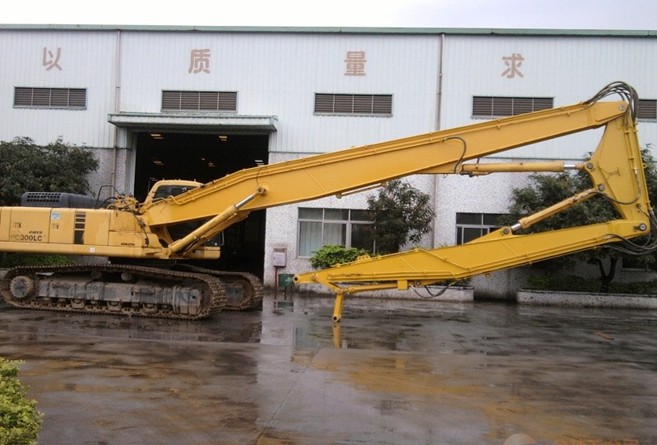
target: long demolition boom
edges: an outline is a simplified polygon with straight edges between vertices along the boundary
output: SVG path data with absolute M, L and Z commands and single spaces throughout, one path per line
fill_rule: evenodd
M 635 123 L 634 106 L 637 100 L 636 93 L 626 84 L 612 84 L 591 100 L 578 105 L 546 111 L 436 133 L 431 137 L 436 140 L 435 155 L 439 159 L 435 168 L 427 169 L 423 173 L 481 173 L 503 171 L 564 171 L 565 163 L 509 164 L 462 164 L 467 160 L 543 139 L 604 126 L 605 130 L 597 148 L 588 160 L 572 167 L 587 172 L 591 180 L 591 188 L 540 212 L 522 219 L 515 225 L 503 228 L 465 244 L 431 250 L 417 249 L 408 252 L 376 257 L 363 257 L 352 263 L 294 276 L 297 283 L 318 283 L 328 287 L 337 294 L 333 320 L 340 321 L 344 295 L 373 290 L 392 289 L 406 290 L 410 287 L 425 286 L 440 282 L 451 282 L 476 275 L 523 265 L 620 241 L 628 242 L 631 238 L 649 235 L 654 217 L 649 201 Z M 594 196 L 601 196 L 609 200 L 618 212 L 618 218 L 602 223 L 526 235 L 515 233 Z M 615 102 L 598 102 L 610 93 L 619 93 L 627 101 Z M 645 253 L 649 247 L 638 248 Z
M 623 130 L 623 141 L 610 141 L 608 145 L 619 143 L 629 147 L 619 153 L 610 148 L 603 151 L 614 151 L 602 161 L 616 163 L 618 157 L 626 164 L 630 162 L 626 157 L 638 153 L 631 106 L 628 101 L 600 102 L 597 97 L 584 103 L 531 113 L 385 142 L 239 171 L 180 195 L 146 205 L 142 209 L 143 217 L 148 227 L 155 232 L 170 225 L 192 220 L 207 219 L 206 223 L 193 233 L 169 246 L 171 252 L 190 251 L 229 226 L 245 218 L 251 211 L 364 189 L 393 179 L 415 174 L 442 174 L 472 172 L 484 168 L 485 164 L 469 165 L 464 162 L 529 144 L 603 126 Z M 627 186 L 627 181 L 624 177 L 618 181 L 612 181 Z M 613 130 L 606 138 L 619 137 Z M 639 159 L 631 161 L 633 167 L 638 167 Z M 600 179 L 604 184 L 611 179 L 605 177 Z M 629 195 L 624 189 L 617 193 Z

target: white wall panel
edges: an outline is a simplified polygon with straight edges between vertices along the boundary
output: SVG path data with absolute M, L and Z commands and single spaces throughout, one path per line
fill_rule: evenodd
M 38 143 L 49 143 L 61 136 L 65 142 L 94 147 L 111 145 L 111 137 L 114 127 L 107 122 L 107 114 L 113 104 L 113 69 L 115 32 L 93 32 L 85 33 L 65 31 L 5 31 L 0 32 L 0 100 L 3 105 L 2 122 L 0 129 L 0 140 L 10 140 L 18 136 L 30 137 Z M 14 87 L 83 88 L 87 90 L 87 110 L 31 109 L 12 109 Z M 44 64 L 44 49 L 60 56 L 56 64 Z
M 435 38 L 424 36 L 390 36 L 299 34 L 243 34 L 203 33 L 193 34 L 135 33 L 124 36 L 122 44 L 122 89 L 121 110 L 135 112 L 159 112 L 162 89 L 238 91 L 238 115 L 274 115 L 278 117 L 278 132 L 270 151 L 322 152 L 433 130 L 436 124 L 435 104 L 438 45 Z M 334 93 L 393 94 L 393 117 L 313 116 L 314 93 Z M 365 51 L 367 60 L 364 76 L 345 76 L 345 58 L 348 51 Z M 209 72 L 190 73 L 191 51 L 195 49 L 208 49 L 211 53 Z
M 497 96 L 552 97 L 556 106 L 573 104 L 588 99 L 609 83 L 615 81 L 624 81 L 635 87 L 644 99 L 657 99 L 657 85 L 654 81 L 654 74 L 657 69 L 657 40 L 626 37 L 543 36 L 511 36 L 447 36 L 444 51 L 444 66 L 443 101 L 441 124 L 444 129 L 474 122 L 472 115 L 472 95 Z M 550 158 L 577 157 L 592 149 L 599 136 L 575 137 L 564 143 L 556 141 L 525 149 L 516 150 L 508 156 L 544 157 L 546 152 Z M 524 59 L 518 67 L 519 75 L 510 78 L 503 74 L 508 67 L 503 59 L 516 53 Z M 641 125 L 641 144 L 656 144 L 655 124 Z

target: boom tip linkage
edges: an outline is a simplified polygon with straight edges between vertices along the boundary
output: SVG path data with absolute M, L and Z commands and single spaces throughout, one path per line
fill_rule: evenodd
M 639 96 L 636 90 L 632 86 L 625 82 L 621 81 L 616 81 L 608 84 L 592 97 L 583 103 L 587 104 L 592 104 L 612 95 L 616 94 L 629 103 L 630 111 L 633 121 L 636 121 L 636 107 L 639 100 Z

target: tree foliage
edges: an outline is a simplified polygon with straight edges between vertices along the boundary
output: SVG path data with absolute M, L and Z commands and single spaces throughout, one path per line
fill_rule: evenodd
M 525 187 L 514 189 L 512 193 L 512 201 L 509 208 L 510 215 L 502 224 L 512 224 L 522 217 L 534 213 L 591 187 L 590 180 L 586 173 L 581 172 L 575 175 L 568 173 L 562 173 L 555 175 L 547 175 L 535 174 L 530 176 L 530 183 Z M 608 200 L 601 198 L 594 198 L 581 203 L 563 212 L 557 214 L 532 226 L 527 232 L 539 232 L 586 225 L 607 221 L 617 217 L 617 212 Z M 608 292 L 615 275 L 617 266 L 623 255 L 612 249 L 596 249 L 543 262 L 542 267 L 550 269 L 563 269 L 573 266 L 576 261 L 585 261 L 598 267 L 600 292 Z M 645 168 L 646 181 L 651 201 L 654 202 L 657 197 L 657 166 L 647 147 L 642 152 Z M 654 255 L 644 255 L 637 260 L 646 265 L 655 264 Z
M 98 162 L 90 151 L 80 147 L 64 143 L 61 138 L 45 146 L 36 145 L 32 139 L 26 137 L 16 138 L 10 142 L 0 141 L 0 205 L 18 205 L 23 193 L 29 191 L 64 192 L 85 194 L 90 192 L 87 175 L 98 168 Z
M 98 162 L 89 150 L 65 143 L 61 139 L 44 146 L 38 146 L 30 137 L 14 138 L 11 142 L 0 141 L 0 206 L 19 206 L 22 194 L 29 191 L 46 192 L 63 192 L 85 194 L 90 193 L 87 175 L 98 168 Z M 67 264 L 70 259 L 59 256 L 26 254 L 13 254 L 1 253 L 0 258 L 0 267 L 11 267 L 18 264 Z
M 36 444 L 42 421 L 42 414 L 36 410 L 36 401 L 26 398 L 25 389 L 18 379 L 18 366 L 21 362 L 11 361 L 0 357 L 0 445 L 29 445 Z
M 409 184 L 400 180 L 392 180 L 374 196 L 368 198 L 368 207 L 372 216 L 373 224 L 372 228 L 377 252 L 382 254 L 398 252 L 401 246 L 409 242 L 415 244 L 419 243 L 424 235 L 431 231 L 431 223 L 435 214 L 431 206 L 430 196 L 416 189 Z

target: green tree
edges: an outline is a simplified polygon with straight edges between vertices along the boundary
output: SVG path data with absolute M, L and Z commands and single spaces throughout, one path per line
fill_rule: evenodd
M 39 146 L 29 137 L 16 138 L 10 142 L 0 141 L 0 206 L 15 206 L 20 204 L 22 194 L 29 191 L 48 192 L 63 192 L 85 194 L 90 193 L 87 175 L 98 168 L 98 162 L 90 150 L 64 143 L 61 138 L 45 146 Z M 68 264 L 70 259 L 62 256 L 46 255 L 0 253 L 0 267 L 12 267 L 19 264 Z
M 375 195 L 368 198 L 368 206 L 373 222 L 372 228 L 377 252 L 381 254 L 398 252 L 401 246 L 409 242 L 416 244 L 420 242 L 423 236 L 431 231 L 431 223 L 435 214 L 430 204 L 430 196 L 416 189 L 409 184 L 400 180 L 392 180 Z
M 512 224 L 524 216 L 531 214 L 574 195 L 590 187 L 590 179 L 586 173 L 582 172 L 575 175 L 568 173 L 562 173 L 555 175 L 547 175 L 535 174 L 530 176 L 530 183 L 525 187 L 514 189 L 508 217 L 503 219 L 502 224 Z M 604 222 L 617 217 L 616 211 L 608 200 L 601 198 L 595 198 L 581 203 L 567 210 L 540 222 L 530 228 L 527 232 L 539 232 Z M 608 292 L 616 274 L 618 264 L 621 258 L 629 259 L 629 255 L 607 248 L 591 250 L 542 262 L 539 266 L 548 269 L 564 269 L 572 266 L 578 261 L 584 261 L 597 266 L 599 273 L 599 291 Z M 657 167 L 648 147 L 642 151 L 645 168 L 645 175 L 651 201 L 654 202 L 657 197 Z M 633 261 L 642 263 L 648 266 L 655 265 L 655 255 L 648 254 L 638 257 L 632 257 Z
M 87 175 L 98 168 L 98 162 L 90 151 L 74 145 L 64 143 L 61 138 L 45 146 L 36 145 L 32 139 L 25 137 L 16 138 L 10 142 L 0 141 L 0 205 L 19 205 L 22 193 L 29 191 L 62 192 L 85 194 L 90 192 Z

